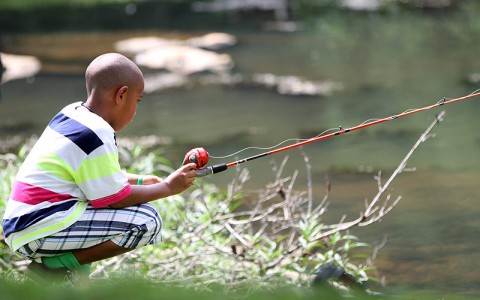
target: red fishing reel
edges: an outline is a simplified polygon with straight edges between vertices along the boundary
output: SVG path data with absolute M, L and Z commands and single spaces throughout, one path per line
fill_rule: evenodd
M 191 150 L 187 153 L 183 161 L 182 165 L 189 163 L 196 163 L 196 176 L 201 177 L 213 174 L 224 171 L 229 167 L 224 163 L 206 167 L 209 159 L 209 153 L 203 148 L 199 147 Z
M 207 165 L 209 157 L 209 156 L 208 152 L 203 148 L 199 147 L 193 149 L 188 152 L 187 153 L 182 164 L 183 165 L 187 164 L 188 163 L 195 163 L 197 167 L 197 169 L 201 169 Z

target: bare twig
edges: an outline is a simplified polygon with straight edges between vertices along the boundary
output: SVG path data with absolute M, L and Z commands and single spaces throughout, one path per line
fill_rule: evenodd
M 313 195 L 312 178 L 311 169 L 312 169 L 309 158 L 306 154 L 302 146 L 301 149 L 301 153 L 304 159 L 304 161 L 306 166 L 307 180 L 307 190 L 308 194 L 307 199 L 307 215 L 311 216 L 312 211 L 313 199 Z
M 432 122 L 410 150 L 394 171 L 387 181 L 382 186 L 379 182 L 379 190 L 377 194 L 373 199 L 365 211 L 364 214 L 367 219 L 371 217 L 373 213 L 373 209 L 376 207 L 378 202 L 380 198 L 396 177 L 399 174 L 405 169 L 407 162 L 410 158 L 419 145 L 427 140 L 431 136 L 431 132 L 435 125 L 439 124 L 439 122 L 443 120 L 445 113 L 443 110 L 437 117 L 434 122 Z M 380 215 L 378 219 L 389 211 L 397 204 L 400 199 L 398 198 L 387 211 Z M 367 220 L 366 222 L 359 226 L 364 226 L 369 224 Z

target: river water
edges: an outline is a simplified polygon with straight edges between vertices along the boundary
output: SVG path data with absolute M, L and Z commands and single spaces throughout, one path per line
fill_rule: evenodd
M 444 97 L 451 98 L 472 93 L 478 87 L 464 82 L 467 75 L 480 71 L 478 25 L 469 17 L 412 15 L 402 16 L 351 15 L 347 18 L 331 16 L 309 23 L 299 32 L 285 33 L 256 30 L 230 30 L 238 39 L 238 45 L 219 51 L 231 55 L 236 65 L 233 73 L 247 75 L 262 73 L 299 76 L 312 80 L 329 80 L 343 84 L 343 90 L 334 92 L 331 96 L 288 96 L 258 87 L 211 85 L 169 90 L 145 95 L 139 106 L 135 120 L 120 136 L 156 135 L 170 137 L 176 142 L 175 151 L 165 151 L 171 160 L 178 161 L 193 146 L 204 146 L 212 156 L 223 156 L 249 146 L 269 147 L 289 138 L 314 136 L 326 129 L 341 126 L 345 128 L 357 125 L 368 119 L 386 117 L 411 109 L 433 104 Z M 346 213 L 349 219 L 356 218 L 364 200 L 373 196 L 377 188 L 373 176 L 380 170 L 386 179 L 441 109 L 447 113 L 444 121 L 434 129 L 435 137 L 420 146 L 407 165 L 417 170 L 399 175 L 389 191 L 395 197 L 401 195 L 402 199 L 392 212 L 381 221 L 368 227 L 353 230 L 354 234 L 375 246 L 387 235 L 388 241 L 377 257 L 378 271 L 392 287 L 402 286 L 465 294 L 479 294 L 479 202 L 480 161 L 477 156 L 480 143 L 480 134 L 477 129 L 480 100 L 475 98 L 365 129 L 304 147 L 312 165 L 314 197 L 321 200 L 326 176 L 330 178 L 332 189 L 326 220 L 334 222 Z M 187 33 L 155 30 L 41 34 L 10 37 L 5 49 L 39 56 L 44 65 L 43 71 L 32 80 L 17 80 L 3 84 L 0 108 L 1 138 L 15 134 L 39 134 L 54 114 L 68 103 L 85 99 L 83 69 L 96 54 L 113 50 L 114 41 L 130 37 L 152 35 L 183 35 Z M 302 175 L 306 173 L 300 150 L 294 150 L 245 164 L 251 172 L 250 188 L 261 187 L 273 180 L 270 158 L 280 162 L 286 154 L 290 157 L 284 174 L 298 169 Z M 224 187 L 234 176 L 234 169 L 204 179 Z M 247 150 L 232 158 L 212 159 L 211 164 L 225 162 L 259 153 Z M 305 188 L 307 176 L 301 175 L 297 181 L 297 189 Z

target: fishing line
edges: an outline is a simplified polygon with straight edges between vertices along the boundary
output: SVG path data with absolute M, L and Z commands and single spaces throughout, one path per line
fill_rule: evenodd
M 340 126 L 336 128 L 330 128 L 309 139 L 292 138 L 284 140 L 276 145 L 269 147 L 247 147 L 228 155 L 222 156 L 209 156 L 208 152 L 201 148 L 195 148 L 188 152 L 183 163 L 196 163 L 198 168 L 196 169 L 197 176 L 204 176 L 221 172 L 233 166 L 266 156 L 281 152 L 308 144 L 316 142 L 339 135 L 347 133 L 396 119 L 444 105 L 450 104 L 475 97 L 480 96 L 480 88 L 465 96 L 454 98 L 443 98 L 432 105 L 413 109 L 408 109 L 398 114 L 382 118 L 369 119 L 355 126 L 348 128 L 344 128 Z M 262 153 L 228 163 L 219 164 L 212 166 L 205 167 L 208 162 L 208 158 L 222 159 L 234 156 L 248 150 L 256 150 L 267 151 Z M 283 146 L 282 145 L 295 140 L 295 143 Z
M 262 151 L 271 150 L 276 148 L 286 143 L 294 141 L 295 142 L 307 141 L 313 138 L 316 138 L 328 133 L 328 132 L 338 130 L 338 128 L 332 128 L 325 130 L 314 137 L 308 138 L 290 138 L 283 141 L 273 146 L 269 147 L 260 147 L 250 146 L 242 149 L 231 154 L 230 154 L 223 156 L 217 156 L 209 155 L 210 158 L 217 159 L 223 159 L 238 155 L 239 154 L 246 151 L 251 150 L 264 150 Z
M 318 138 L 328 133 L 333 131 L 342 130 L 342 126 L 338 126 L 340 127 L 335 127 L 327 129 L 320 133 L 315 136 L 308 138 L 290 138 L 283 141 L 275 145 L 268 147 L 262 147 L 252 146 L 246 147 L 237 151 L 233 153 L 222 156 L 209 155 L 210 158 L 217 159 L 224 159 L 232 157 L 237 155 L 246 151 L 253 150 L 266 151 L 274 149 L 289 142 L 296 142 L 296 143 L 309 140 Z M 357 126 L 360 126 L 368 123 L 377 121 L 382 118 L 372 118 L 362 122 Z M 435 104 L 439 105 L 444 102 L 455 98 L 446 98 L 444 97 Z M 407 109 L 399 115 L 405 114 L 409 114 L 407 113 L 418 110 L 418 109 Z M 472 95 L 478 93 L 480 89 L 477 89 L 468 95 Z

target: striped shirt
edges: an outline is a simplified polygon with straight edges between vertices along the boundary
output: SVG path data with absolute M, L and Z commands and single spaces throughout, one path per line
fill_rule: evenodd
M 58 232 L 68 227 L 77 221 L 85 211 L 89 204 L 95 208 L 101 208 L 117 202 L 128 196 L 131 191 L 131 187 L 126 176 L 119 164 L 114 130 L 106 121 L 77 102 L 67 106 L 53 118 L 29 154 L 15 178 L 9 200 L 6 208 L 2 225 L 7 244 L 15 251 L 20 247 L 32 241 Z

